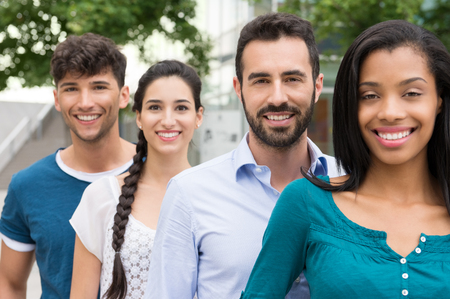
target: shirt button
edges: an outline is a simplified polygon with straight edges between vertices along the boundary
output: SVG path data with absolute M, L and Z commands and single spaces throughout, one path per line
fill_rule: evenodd
M 256 168 L 256 172 L 262 172 L 261 168 Z
M 420 248 L 416 248 L 415 251 L 418 255 L 419 254 L 421 253 L 421 249 Z
M 277 190 L 273 190 L 274 195 L 278 195 L 279 194 Z
M 403 273 L 402 276 L 403 279 L 408 279 L 409 275 L 407 273 Z
M 300 277 L 298 277 L 295 281 L 296 283 L 300 283 Z
M 426 242 L 426 237 L 423 236 L 420 238 L 421 242 Z
M 406 263 L 406 259 L 404 258 L 403 258 L 400 260 L 401 264 L 405 264 Z
M 402 291 L 402 295 L 405 296 L 409 295 L 408 294 L 408 290 L 404 289 Z

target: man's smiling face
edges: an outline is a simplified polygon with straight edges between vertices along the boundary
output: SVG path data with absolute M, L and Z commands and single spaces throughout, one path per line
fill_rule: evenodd
M 82 141 L 92 143 L 100 140 L 109 133 L 111 129 L 118 120 L 118 113 L 120 108 L 126 107 L 128 100 L 128 87 L 125 86 L 119 89 L 116 79 L 111 71 L 107 71 L 90 77 L 84 76 L 79 77 L 69 73 L 59 82 L 57 88 L 54 92 L 55 102 L 55 108 L 61 112 L 66 123 L 69 127 L 72 133 L 72 139 L 77 138 Z
M 320 94 L 323 84 L 323 75 L 319 75 L 315 81 L 312 75 L 312 68 L 309 53 L 305 43 L 302 39 L 298 38 L 283 37 L 275 41 L 265 41 L 255 40 L 250 42 L 244 49 L 242 58 L 243 72 L 242 84 L 238 82 L 236 77 L 234 81 L 235 89 L 243 104 L 246 116 L 250 126 L 250 137 L 256 139 L 259 143 L 278 148 L 288 148 L 296 144 L 307 128 L 311 120 L 314 105 Z

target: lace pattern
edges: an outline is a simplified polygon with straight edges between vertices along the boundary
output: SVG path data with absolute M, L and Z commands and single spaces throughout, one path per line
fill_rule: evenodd
M 147 285 L 148 273 L 150 265 L 150 257 L 155 235 L 155 231 L 138 222 L 131 215 L 125 231 L 125 239 L 121 249 L 121 256 L 127 280 L 128 288 L 126 298 L 133 299 L 139 299 L 144 297 L 144 293 Z M 112 283 L 112 275 L 115 253 L 111 245 L 113 232 L 111 221 L 111 225 L 107 232 L 106 241 L 103 254 L 103 260 L 101 278 L 101 295 L 102 297 Z

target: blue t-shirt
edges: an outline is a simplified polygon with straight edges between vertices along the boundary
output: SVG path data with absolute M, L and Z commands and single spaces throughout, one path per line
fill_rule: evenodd
M 240 298 L 283 298 L 302 269 L 310 287 L 311 299 L 316 298 L 350 299 L 357 298 L 450 298 L 450 235 L 442 236 L 431 236 L 423 234 L 419 238 L 417 247 L 405 258 L 395 252 L 387 245 L 385 232 L 365 228 L 349 220 L 337 207 L 330 192 L 322 190 L 305 179 L 293 181 L 285 188 L 274 209 L 264 236 L 263 246 L 245 290 Z
M 90 182 L 78 179 L 63 171 L 56 162 L 56 153 L 46 157 L 14 175 L 9 186 L 0 221 L 0 233 L 15 241 L 28 244 L 36 244 L 35 253 L 41 279 L 42 291 L 41 298 L 50 299 L 56 298 L 67 299 L 70 295 L 75 234 L 69 222 L 81 199 L 83 192 Z

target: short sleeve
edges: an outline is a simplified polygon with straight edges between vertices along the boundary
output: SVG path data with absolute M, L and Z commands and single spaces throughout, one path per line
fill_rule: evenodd
M 70 221 L 70 223 L 81 241 L 88 251 L 95 255 L 103 263 L 103 252 L 106 234 L 109 228 L 113 223 L 113 218 L 115 214 L 119 196 L 119 186 L 116 178 L 112 176 L 100 179 L 89 185 L 84 192 L 81 200 Z
M 308 207 L 307 203 L 310 196 L 309 191 L 305 186 L 309 183 L 306 179 L 301 179 L 289 184 L 282 193 L 273 211 L 264 235 L 262 248 L 251 274 L 244 293 L 242 294 L 241 298 L 284 298 L 289 291 L 294 281 L 304 269 L 309 231 L 311 223 L 308 211 Z
M 28 222 L 23 207 L 23 202 L 24 198 L 20 198 L 20 196 L 16 196 L 16 190 L 18 187 L 20 191 L 20 186 L 15 186 L 18 184 L 15 179 L 16 175 L 14 175 L 8 189 L 7 195 L 5 199 L 0 221 L 0 232 L 5 236 L 15 241 L 26 244 L 35 244 L 34 240 L 32 239 Z

